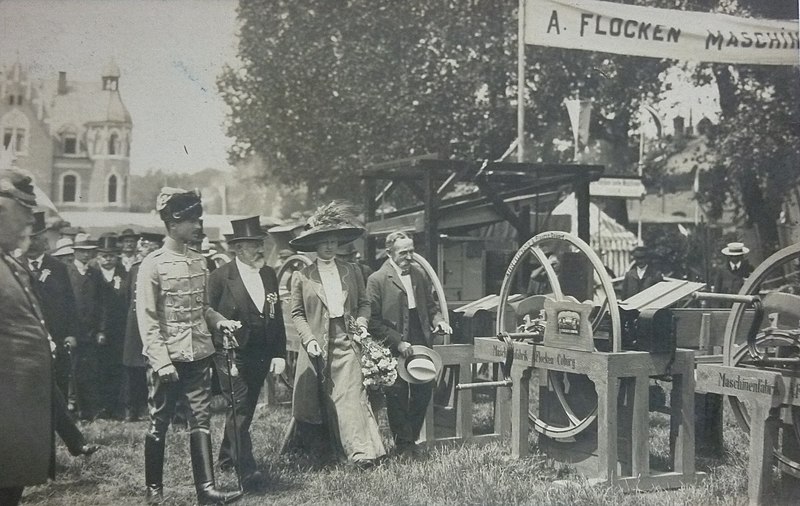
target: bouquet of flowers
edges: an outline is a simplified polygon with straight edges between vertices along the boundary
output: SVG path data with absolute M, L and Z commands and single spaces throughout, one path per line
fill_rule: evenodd
M 362 350 L 361 353 L 361 366 L 363 377 L 363 384 L 369 390 L 378 391 L 385 387 L 393 385 L 397 377 L 397 361 L 392 355 L 390 350 L 371 336 L 367 335 L 361 339 Z

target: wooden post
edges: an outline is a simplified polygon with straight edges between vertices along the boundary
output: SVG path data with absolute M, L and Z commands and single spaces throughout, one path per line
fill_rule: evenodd
M 574 188 L 577 202 L 577 211 L 578 237 L 590 245 L 590 183 L 588 179 L 582 178 L 580 182 L 576 183 Z
M 749 504 L 754 505 L 766 504 L 764 500 L 768 485 L 770 481 L 772 471 L 773 449 L 777 440 L 777 436 L 780 419 L 776 414 L 777 408 L 771 408 L 763 403 L 756 402 L 748 405 L 751 419 L 750 430 L 750 451 L 748 467 L 748 490 Z
M 631 460 L 632 476 L 645 476 L 650 474 L 649 448 L 649 377 L 646 375 L 635 376 L 632 416 L 631 453 Z
M 438 242 L 439 238 L 438 223 L 438 195 L 433 170 L 428 168 L 425 173 L 425 177 L 424 228 L 424 244 L 426 260 L 433 266 L 438 266 Z
M 377 203 L 375 201 L 376 181 L 370 177 L 365 180 L 365 192 L 366 196 L 365 201 L 365 221 L 368 223 L 375 221 Z M 367 233 L 365 240 L 365 260 L 369 266 L 375 269 L 376 245 L 376 238 Z
M 695 421 L 694 412 L 694 397 L 695 383 L 693 374 L 673 375 L 673 387 L 671 397 L 671 414 L 672 422 L 677 424 L 677 434 L 673 459 L 674 471 L 686 475 L 695 473 L 694 428 Z
M 472 421 L 473 405 L 472 390 L 454 391 L 453 397 L 458 396 L 456 404 L 456 438 L 468 439 L 472 437 L 473 433 Z M 471 360 L 468 362 L 463 362 L 457 366 L 458 370 L 458 383 L 462 384 L 472 382 L 472 375 Z
M 619 390 L 619 378 L 613 375 L 609 375 L 607 369 L 598 374 L 590 375 L 590 379 L 595 383 L 598 399 L 597 431 L 598 477 L 611 485 L 617 478 L 618 446 L 617 414 Z
M 529 423 L 528 418 L 529 396 L 529 384 L 531 373 L 531 369 L 524 364 L 518 365 L 515 363 L 511 369 L 511 376 L 513 381 L 511 419 L 511 443 L 512 447 L 511 452 L 513 457 L 518 458 L 527 456 L 528 452 L 528 447 Z

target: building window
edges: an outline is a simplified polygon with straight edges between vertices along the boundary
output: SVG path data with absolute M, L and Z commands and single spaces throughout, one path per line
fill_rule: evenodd
M 117 175 L 110 175 L 108 182 L 108 203 L 117 203 Z
M 18 95 L 17 98 L 17 105 L 22 105 L 23 101 L 23 95 Z
M 12 147 L 15 152 L 25 152 L 25 129 L 19 128 L 5 128 L 3 134 L 3 147 L 8 148 L 13 141 Z
M 18 154 L 26 154 L 27 150 L 27 132 L 29 128 L 29 119 L 18 109 L 13 109 L 0 119 L 0 126 L 3 136 L 3 147 L 7 149 L 10 145 Z
M 77 139 L 75 135 L 65 135 L 63 141 L 63 150 L 64 154 L 77 154 Z
M 115 133 L 113 133 L 110 137 L 108 143 L 108 154 L 111 155 L 116 155 L 117 153 L 117 149 L 119 136 Z
M 14 105 L 15 101 L 15 97 L 14 95 L 10 95 L 9 98 L 9 105 Z
M 62 182 L 62 202 L 77 202 L 77 177 L 71 174 L 63 175 Z

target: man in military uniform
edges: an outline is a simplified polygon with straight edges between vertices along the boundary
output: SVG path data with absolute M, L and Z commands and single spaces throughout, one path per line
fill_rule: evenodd
M 146 364 L 142 351 L 142 342 L 139 331 L 136 313 L 136 280 L 142 259 L 154 251 L 160 248 L 165 235 L 145 232 L 141 236 L 139 250 L 137 255 L 138 259 L 133 264 L 129 273 L 128 296 L 129 301 L 123 349 L 123 364 L 125 368 L 123 403 L 125 410 L 125 417 L 127 421 L 135 421 L 144 415 L 147 404 L 147 393 Z
M 204 256 L 188 249 L 187 244 L 197 239 L 201 229 L 202 206 L 198 194 L 175 188 L 163 188 L 158 197 L 156 208 L 165 224 L 167 233 L 164 246 L 142 260 L 137 278 L 136 299 L 138 324 L 148 365 L 150 427 L 145 439 L 145 477 L 148 501 L 155 504 L 163 501 L 163 464 L 166 434 L 179 394 L 184 393 L 188 399 L 192 414 L 190 418 L 190 450 L 195 487 L 200 504 L 224 504 L 240 498 L 241 492 L 227 493 L 215 489 L 211 449 L 210 423 L 211 379 L 212 357 L 215 351 L 209 327 L 215 331 L 232 332 L 241 326 L 237 322 L 228 320 L 208 306 L 206 287 L 208 272 Z
M 0 169 L 0 347 L 3 351 L 3 364 L 0 368 L 0 470 L 0 504 L 13 506 L 19 503 L 24 486 L 44 483 L 51 474 L 53 445 L 52 406 L 51 349 L 42 311 L 36 298 L 27 269 L 11 256 L 12 252 L 28 240 L 33 222 L 33 207 L 36 203 L 30 173 L 12 166 Z

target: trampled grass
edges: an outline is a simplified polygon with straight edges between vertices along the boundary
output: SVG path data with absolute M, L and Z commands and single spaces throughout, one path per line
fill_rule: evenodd
M 264 491 L 246 496 L 236 504 L 318 505 L 339 504 L 367 505 L 386 504 L 522 504 L 579 506 L 590 505 L 730 505 L 747 503 L 747 436 L 727 416 L 725 423 L 725 453 L 721 459 L 698 459 L 698 468 L 708 473 L 703 483 L 676 490 L 629 494 L 604 486 L 591 486 L 572 469 L 543 455 L 536 447 L 536 436 L 530 435 L 531 456 L 521 460 L 511 459 L 508 443 L 468 444 L 427 449 L 419 460 L 389 459 L 375 470 L 363 471 L 340 464 L 323 465 L 307 455 L 279 455 L 278 449 L 291 413 L 286 404 L 275 407 L 259 406 L 252 428 L 256 459 L 270 483 Z M 45 485 L 26 489 L 23 505 L 123 505 L 144 503 L 143 437 L 147 422 L 126 423 L 100 420 L 81 426 L 89 440 L 103 445 L 103 449 L 91 457 L 72 458 L 60 442 L 57 451 L 57 479 Z M 165 474 L 165 492 L 168 504 L 183 505 L 195 504 L 186 432 L 170 429 Z M 652 445 L 654 462 L 668 453 L 668 424 L 657 415 L 652 415 Z M 219 444 L 224 420 L 222 414 L 214 414 L 212 431 L 215 448 Z M 234 474 L 217 472 L 217 483 L 227 490 L 236 487 Z M 490 410 L 478 402 L 477 425 L 484 424 Z M 771 500 L 775 504 L 797 504 L 783 492 Z M 378 415 L 389 448 L 385 411 Z

